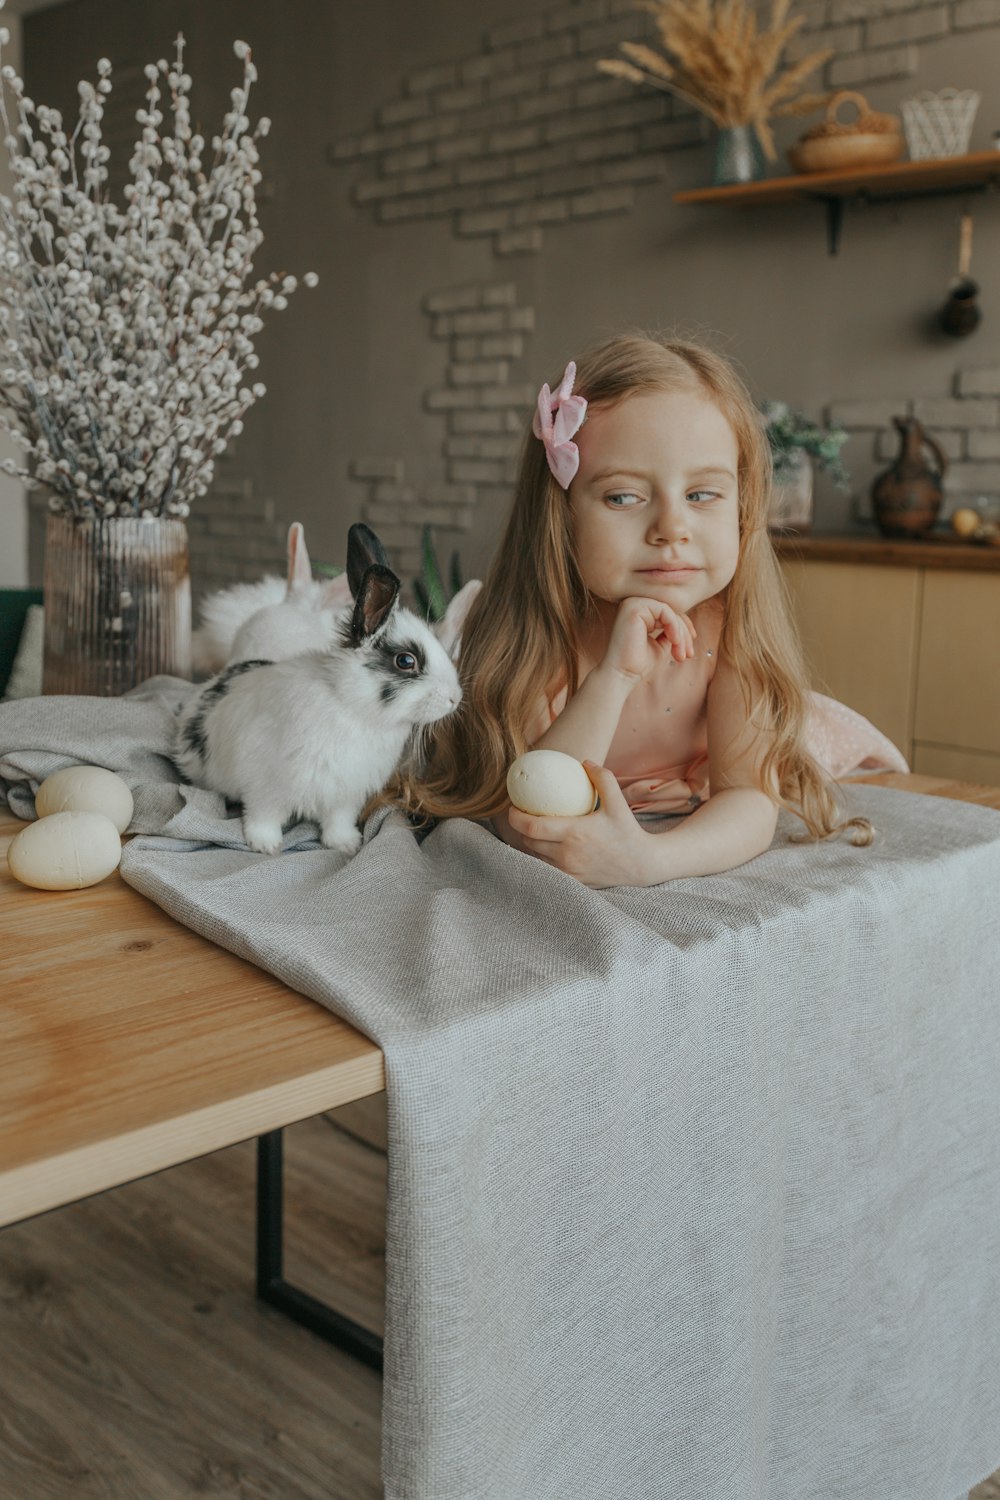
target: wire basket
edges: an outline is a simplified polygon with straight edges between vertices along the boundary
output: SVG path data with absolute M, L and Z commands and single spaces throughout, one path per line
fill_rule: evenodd
M 949 88 L 936 93 L 926 92 L 901 104 L 904 129 L 910 156 L 912 160 L 953 157 L 964 154 L 967 150 L 980 97 L 976 91 Z

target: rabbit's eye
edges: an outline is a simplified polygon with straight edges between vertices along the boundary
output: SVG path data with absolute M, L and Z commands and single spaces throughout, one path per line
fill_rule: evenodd
M 394 664 L 397 669 L 404 672 L 411 673 L 417 671 L 418 663 L 416 657 L 411 653 L 406 651 L 397 653 L 394 659 Z

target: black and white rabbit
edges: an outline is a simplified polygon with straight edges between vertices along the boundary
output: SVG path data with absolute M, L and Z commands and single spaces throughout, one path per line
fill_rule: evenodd
M 288 564 L 286 580 L 272 574 L 256 581 L 235 584 L 207 596 L 200 606 L 200 623 L 192 638 L 193 670 L 200 675 L 219 673 L 226 665 L 248 659 L 282 660 L 305 651 L 327 649 L 333 637 L 335 618 L 352 600 L 347 574 L 323 581 L 314 580 L 302 525 L 294 521 L 287 536 Z M 460 636 L 468 611 L 482 584 L 472 579 L 452 598 L 442 619 L 430 626 L 453 660 L 457 658 Z
M 368 527 L 357 523 L 349 531 L 347 575 L 355 602 L 339 615 L 331 647 L 280 661 L 250 660 L 234 663 L 205 685 L 179 715 L 174 758 L 180 770 L 193 783 L 242 802 L 244 840 L 252 849 L 271 854 L 280 848 L 283 827 L 297 817 L 317 821 L 323 845 L 352 855 L 362 843 L 357 819 L 367 799 L 384 786 L 399 765 L 413 731 L 455 711 L 462 697 L 458 676 L 446 650 L 424 620 L 398 605 L 400 581 L 388 566 L 382 543 Z

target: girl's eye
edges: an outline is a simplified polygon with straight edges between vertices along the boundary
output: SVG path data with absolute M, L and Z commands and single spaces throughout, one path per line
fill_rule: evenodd
M 401 652 L 396 654 L 394 660 L 394 664 L 397 669 L 404 672 L 414 672 L 417 667 L 417 662 L 416 658 L 412 653 L 406 652 Z
M 630 508 L 634 505 L 639 503 L 641 498 L 632 492 L 619 492 L 605 497 L 608 503 L 617 508 Z
M 697 490 L 688 493 L 687 497 L 689 501 L 694 501 L 698 503 L 702 503 L 720 498 L 718 492 L 707 490 Z

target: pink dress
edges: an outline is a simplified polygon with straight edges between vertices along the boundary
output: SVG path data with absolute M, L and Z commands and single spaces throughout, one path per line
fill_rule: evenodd
M 718 658 L 718 642 L 722 626 L 722 608 L 704 606 L 699 610 L 695 657 L 679 665 L 668 657 L 657 671 L 635 688 L 626 702 L 604 763 L 616 776 L 634 813 L 649 816 L 690 812 L 708 797 L 707 696 Z M 834 779 L 858 771 L 892 770 L 906 772 L 909 766 L 897 748 L 863 716 L 827 696 L 811 693 L 806 748 Z M 535 745 L 565 706 L 568 690 L 564 683 L 539 703 L 528 728 L 528 744 Z M 581 679 L 593 664 L 582 663 Z

